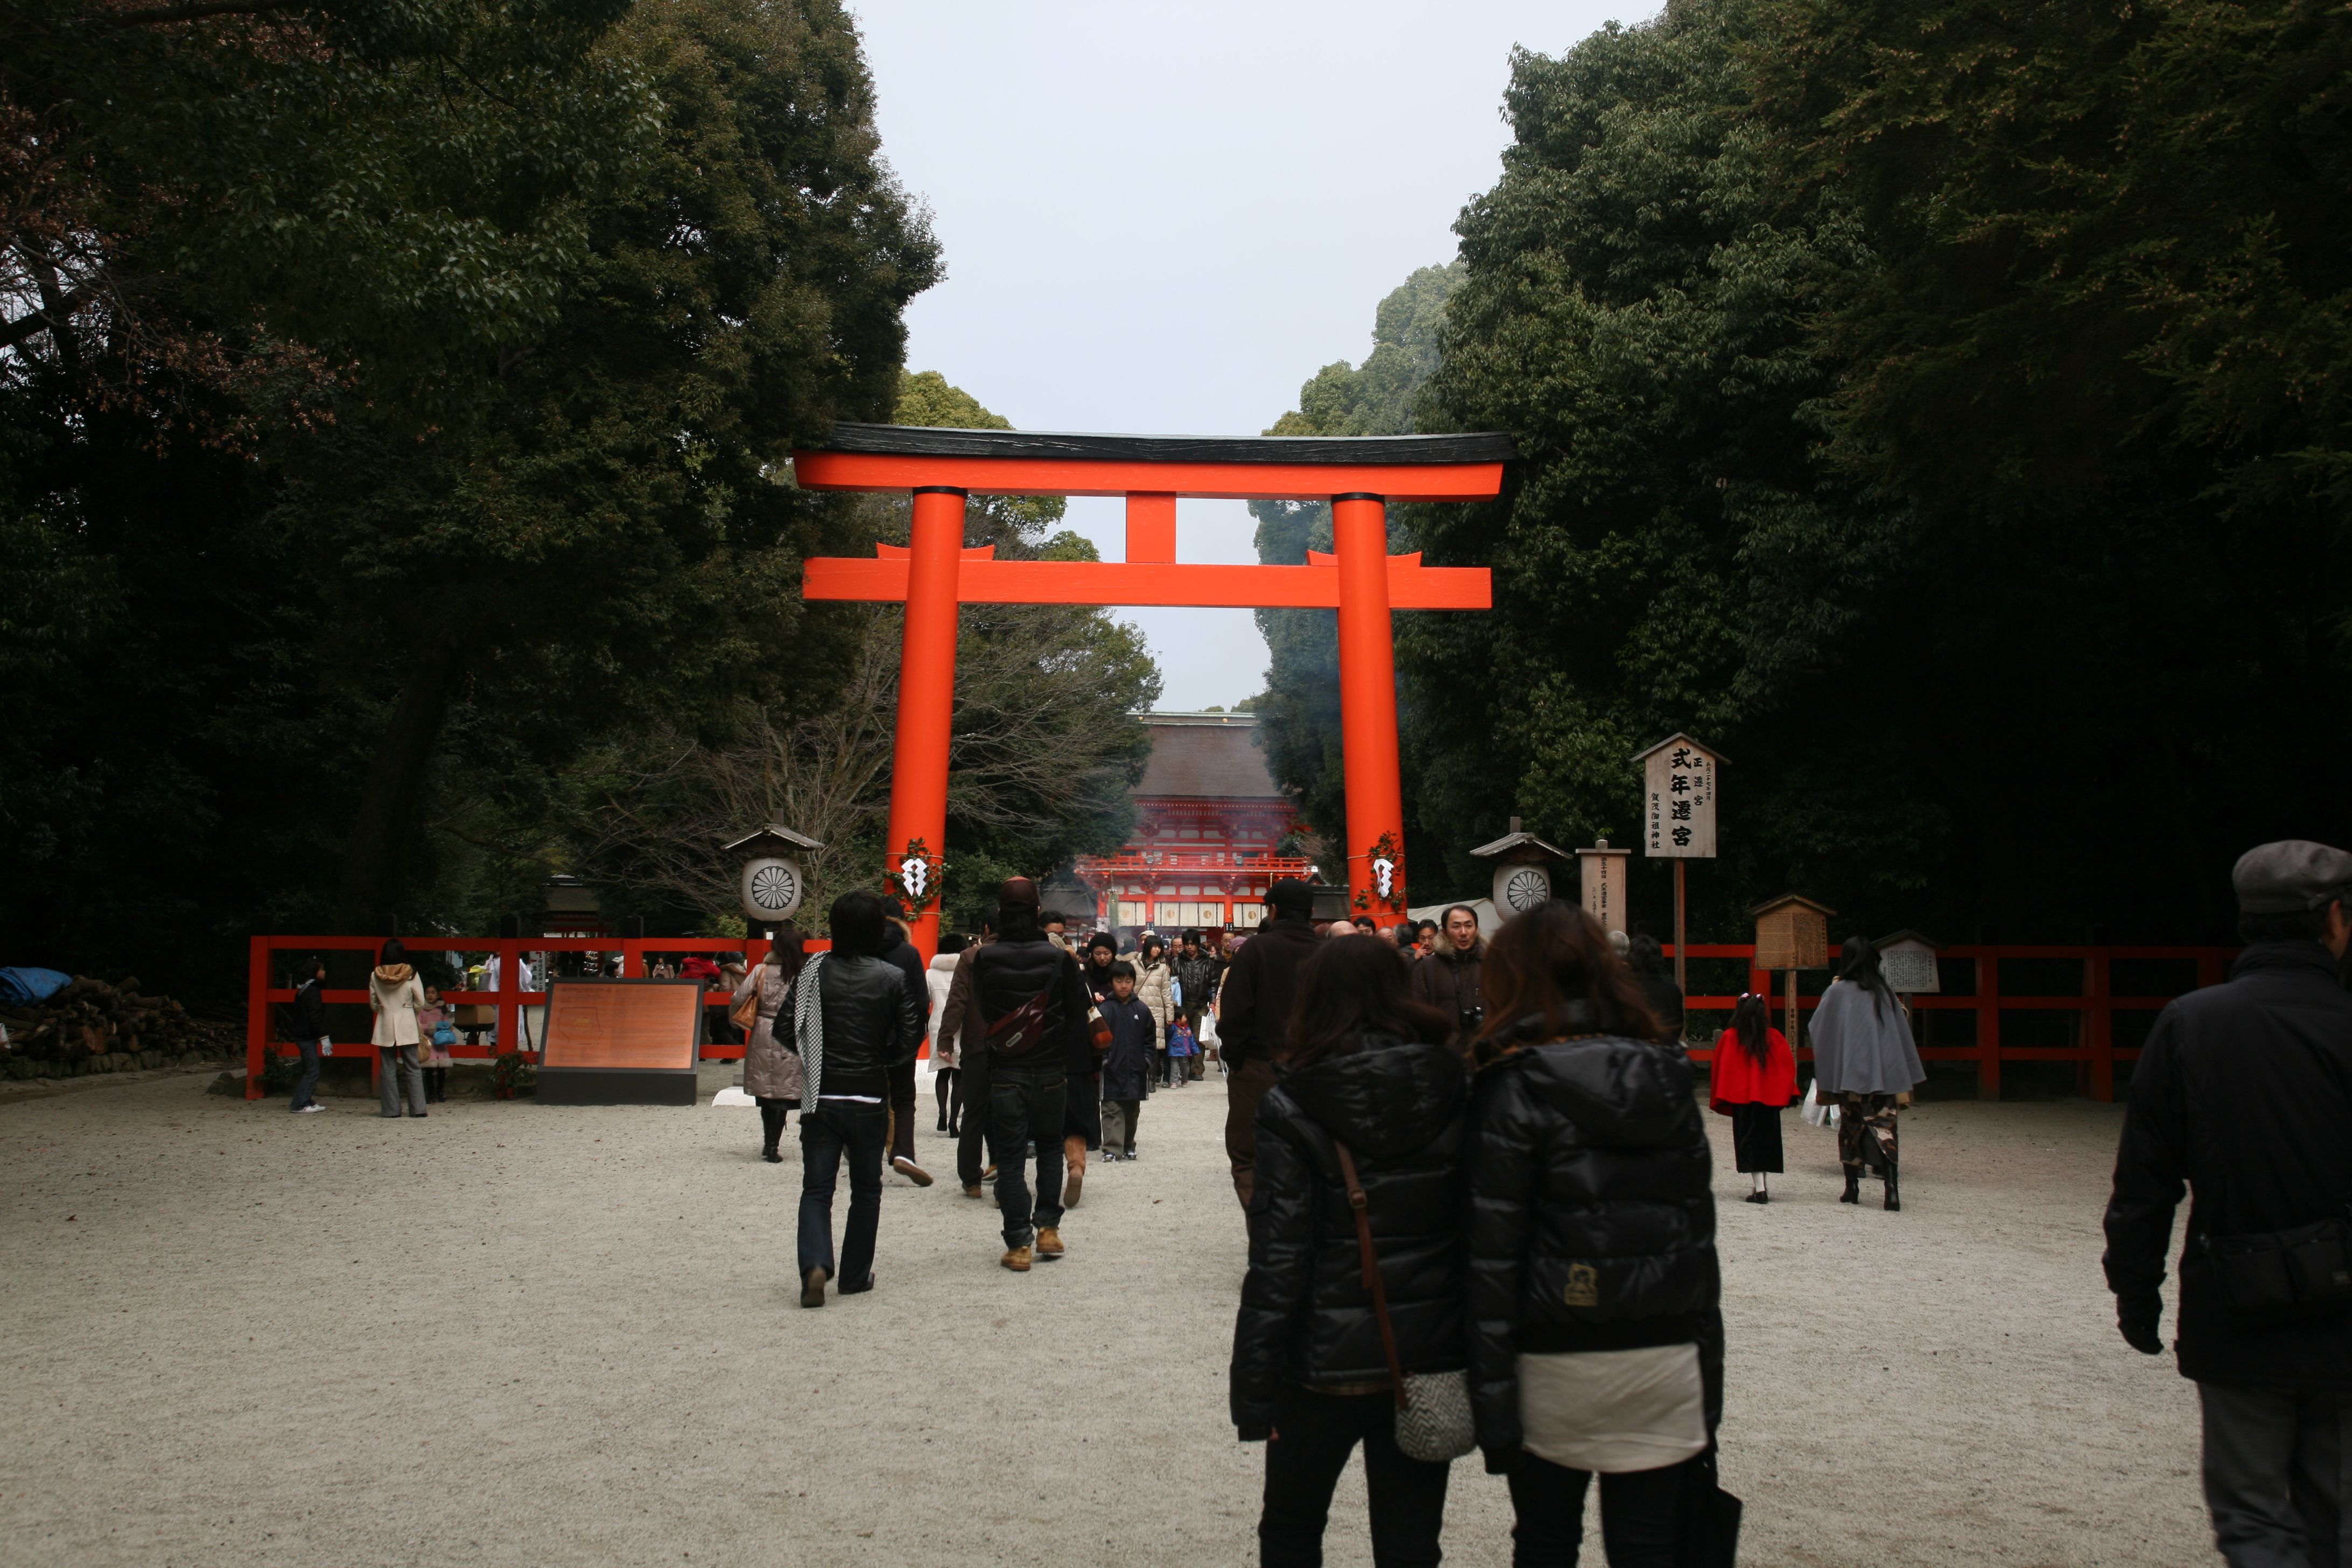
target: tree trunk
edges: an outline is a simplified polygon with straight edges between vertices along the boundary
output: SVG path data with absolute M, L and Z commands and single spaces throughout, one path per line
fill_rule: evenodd
M 462 638 L 437 633 L 418 653 L 380 738 L 346 844 L 338 901 L 338 921 L 345 934 L 373 934 L 397 886 L 398 861 L 415 816 L 423 781 L 465 663 Z

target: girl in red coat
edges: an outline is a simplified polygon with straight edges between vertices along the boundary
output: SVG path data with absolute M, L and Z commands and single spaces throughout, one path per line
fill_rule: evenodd
M 1738 1001 L 1731 1026 L 1718 1036 L 1712 1060 L 1711 1109 L 1733 1119 L 1736 1169 L 1753 1174 L 1753 1190 L 1746 1201 L 1759 1204 L 1769 1202 L 1766 1173 L 1781 1173 L 1783 1164 L 1780 1121 L 1781 1110 L 1797 1100 L 1794 1056 L 1783 1034 L 1769 1026 L 1767 999 L 1757 993 L 1744 993 Z

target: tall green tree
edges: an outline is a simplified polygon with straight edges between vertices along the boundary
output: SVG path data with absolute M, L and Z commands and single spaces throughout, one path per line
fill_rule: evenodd
M 1421 617 L 1400 636 L 1412 705 L 1412 799 L 1457 844 L 1514 809 L 1555 838 L 1631 837 L 1638 801 L 1630 752 L 1683 728 L 1726 750 L 1724 859 L 1699 879 L 1701 931 L 1737 931 L 1742 900 L 1797 886 L 1863 924 L 1919 924 L 1951 934 L 2216 936 L 2227 928 L 2229 861 L 2264 837 L 2342 837 L 2341 808 L 2277 785 L 2262 762 L 2286 735 L 2334 765 L 2344 736 L 2344 556 L 2307 464 L 2292 505 L 2262 500 L 2153 370 L 2143 304 L 2092 288 L 2061 310 L 2050 278 L 2075 220 L 2052 203 L 2016 219 L 2036 178 L 2123 201 L 2132 149 L 2074 124 L 2062 106 L 2124 95 L 2132 56 L 2092 8 L 1816 6 L 1802 20 L 1746 0 L 1702 0 L 1633 29 L 1606 29 L 1559 58 L 1516 58 L 1504 177 L 1459 224 L 1469 279 L 1453 301 L 1425 425 L 1513 431 L 1526 458 L 1497 504 L 1415 510 L 1410 522 L 1434 560 L 1493 563 L 1498 600 L 1491 616 Z M 2129 219 L 2104 210 L 2082 221 L 2132 231 L 2151 262 L 2195 242 L 2183 217 Z M 2216 69 L 2208 107 L 2223 121 L 2245 111 L 2256 72 Z M 1637 879 L 1636 904 L 1661 910 L 1655 877 Z

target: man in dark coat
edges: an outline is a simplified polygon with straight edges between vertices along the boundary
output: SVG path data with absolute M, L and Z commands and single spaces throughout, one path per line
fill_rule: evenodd
M 914 1159 L 913 1130 L 917 1092 L 917 1062 L 913 1058 L 891 1069 L 888 1113 L 890 1167 L 920 1186 L 931 1186 L 933 1179 Z M 895 917 L 887 921 L 883 948 L 877 957 L 899 969 L 920 1005 L 927 1032 L 929 1024 L 929 1000 L 926 962 L 919 951 L 908 938 L 905 922 Z
M 1466 905 L 1457 905 L 1446 910 L 1441 934 L 1430 962 L 1416 964 L 1412 973 L 1412 992 L 1417 999 L 1443 1013 L 1454 1024 L 1458 1040 L 1475 1033 L 1483 1019 L 1484 1002 L 1481 980 L 1485 947 L 1475 912 Z
M 2297 839 L 2263 845 L 2243 856 L 2233 874 L 2245 946 L 2226 984 L 2179 998 L 2164 1008 L 2136 1066 L 2106 1220 L 2105 1265 L 2124 1339 L 2147 1355 L 2162 1352 L 2160 1294 L 2174 1211 L 2187 1184 L 2192 1194 L 2179 1273 L 2179 1370 L 2198 1383 L 2203 1415 L 2203 1484 L 2220 1552 L 2237 1568 L 2350 1563 L 2341 1464 L 2352 1460 L 2352 1313 L 2321 1300 L 2294 1304 L 2263 1289 L 2264 1274 L 2291 1286 L 2297 1260 L 2346 1243 L 2345 1215 L 2352 1194 L 2352 1003 L 2337 971 L 2352 931 L 2352 854 Z M 2308 1284 L 2323 1293 L 2343 1277 L 2344 1253 Z
M 1201 1031 L 1201 1021 L 1213 1002 L 1225 965 L 1218 956 L 1203 948 L 1200 931 L 1186 931 L 1174 966 L 1176 979 L 1181 988 L 1183 1018 L 1197 1038 Z M 1204 1075 L 1202 1057 L 1196 1055 L 1188 1063 L 1189 1077 L 1197 1080 Z
M 1254 1182 L 1255 1115 L 1259 1103 L 1276 1081 L 1273 1060 L 1284 1044 L 1300 967 L 1319 950 L 1321 942 L 1311 921 L 1312 889 L 1303 879 L 1281 879 L 1271 884 L 1266 901 L 1273 918 L 1243 945 L 1223 980 L 1219 1026 L 1220 1047 L 1228 1073 L 1225 1141 L 1236 1194 L 1246 1212 Z
M 979 950 L 995 940 L 993 916 L 982 920 L 978 942 L 959 953 L 947 994 L 941 1005 L 941 1024 L 939 1037 L 944 1047 L 952 1042 L 959 1071 L 955 1090 L 958 1123 L 957 1164 L 959 1181 L 966 1198 L 983 1198 L 982 1184 L 992 1173 L 983 1168 L 988 1099 L 987 1056 L 982 1032 L 976 1026 L 971 1004 L 971 966 Z M 977 1108 L 967 1115 L 964 1107 Z
M 1034 883 L 1015 878 L 1000 891 L 996 942 L 977 951 L 971 972 L 971 1005 L 977 1016 L 964 1039 L 987 1058 L 988 1099 L 984 1107 L 989 1154 L 998 1172 L 996 1188 L 1006 1248 L 1000 1262 L 1010 1270 L 1028 1272 L 1034 1260 L 1055 1260 L 1066 1252 L 1057 1228 L 1064 1209 L 1063 1136 L 1070 1062 L 1093 1059 L 1087 994 L 1074 957 L 1045 937 L 1041 929 Z M 1033 1201 L 1024 1159 L 1034 1145 L 1037 1185 Z

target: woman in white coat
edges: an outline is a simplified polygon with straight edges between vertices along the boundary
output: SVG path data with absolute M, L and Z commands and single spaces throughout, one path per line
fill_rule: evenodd
M 421 1118 L 428 1115 L 419 1052 L 420 1036 L 417 1012 L 427 1005 L 423 985 L 405 957 L 404 945 L 395 936 L 382 944 L 379 965 L 370 974 L 369 999 L 373 1016 L 373 1042 L 379 1052 L 380 1116 L 400 1118 L 402 1087 L 405 1084 L 411 1108 L 407 1114 Z
M 959 1042 L 954 1037 L 943 1037 L 941 1027 L 958 963 L 969 943 L 964 936 L 951 933 L 940 937 L 939 950 L 925 970 L 929 1003 L 928 1035 L 938 1110 L 937 1131 L 949 1136 L 960 1136 L 962 1104 L 958 1087 L 960 1077 Z
M 1165 941 L 1156 934 L 1144 936 L 1135 963 L 1137 973 L 1135 999 L 1143 1003 L 1154 1017 L 1154 1069 L 1151 1081 L 1164 1088 L 1169 1083 L 1168 1030 L 1176 1012 L 1173 995 L 1173 972 Z

